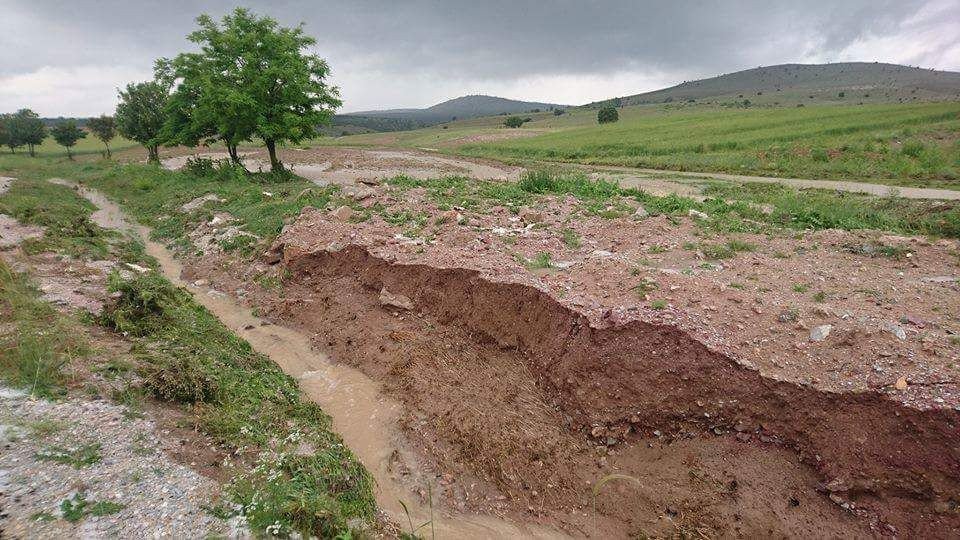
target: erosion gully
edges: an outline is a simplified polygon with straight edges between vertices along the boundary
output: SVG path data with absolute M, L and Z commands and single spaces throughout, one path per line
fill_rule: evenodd
M 182 279 L 183 265 L 163 245 L 150 240 L 150 229 L 126 219 L 120 207 L 98 191 L 64 179 L 51 179 L 52 182 L 76 188 L 79 194 L 99 208 L 90 218 L 100 226 L 137 235 L 144 243 L 148 254 L 157 260 L 164 276 L 173 283 L 191 292 L 195 299 L 260 353 L 268 356 L 288 374 L 298 380 L 305 395 L 320 405 L 332 419 L 333 427 L 375 479 L 377 507 L 393 522 L 402 525 L 411 520 L 416 526 L 432 519 L 434 533 L 441 538 L 563 538 L 568 536 L 552 529 L 486 516 L 467 514 L 455 515 L 441 512 L 421 503 L 419 495 L 397 481 L 388 469 L 401 435 L 397 426 L 401 405 L 381 392 L 380 384 L 356 369 L 333 361 L 330 357 L 314 349 L 308 336 L 296 330 L 273 324 L 251 314 L 251 310 L 225 295 L 204 294 L 203 290 Z

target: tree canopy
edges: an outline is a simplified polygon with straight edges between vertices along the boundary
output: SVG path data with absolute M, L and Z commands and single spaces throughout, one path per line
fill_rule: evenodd
M 120 102 L 117 106 L 115 120 L 119 133 L 129 139 L 139 142 L 147 148 L 150 161 L 159 162 L 159 155 L 158 148 L 163 141 L 161 133 L 165 120 L 165 110 L 169 97 L 169 85 L 158 76 L 157 80 L 145 82 L 128 84 L 125 89 L 119 92 Z
M 67 120 L 55 126 L 50 132 L 57 143 L 65 147 L 67 151 L 68 158 L 73 160 L 72 148 L 79 139 L 86 137 L 86 133 L 78 127 L 74 120 Z
M 270 17 L 259 17 L 240 7 L 218 22 L 206 15 L 197 18 L 199 28 L 187 37 L 199 46 L 201 52 L 181 54 L 168 63 L 177 84 L 171 99 L 165 133 L 173 143 L 194 144 L 205 139 L 218 139 L 224 141 L 234 158 L 237 144 L 255 137 L 263 140 L 269 154 L 273 171 L 283 168 L 276 154 L 276 143 L 297 142 L 316 136 L 318 127 L 329 122 L 334 111 L 340 104 L 338 89 L 324 83 L 330 69 L 324 60 L 306 51 L 316 40 L 304 34 L 302 25 L 292 28 L 282 27 Z
M 92 118 L 87 121 L 86 126 L 98 139 L 102 141 L 106 148 L 106 157 L 110 158 L 111 154 L 109 142 L 116 137 L 117 132 L 115 119 L 110 116 L 102 115 L 99 117 Z

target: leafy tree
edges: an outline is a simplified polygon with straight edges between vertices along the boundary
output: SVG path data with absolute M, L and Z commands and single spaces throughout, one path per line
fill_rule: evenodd
M 0 140 L 2 144 L 9 147 L 14 154 L 17 148 L 27 145 L 31 156 L 35 156 L 35 147 L 41 143 L 47 134 L 46 128 L 36 113 L 29 109 L 22 109 L 13 114 L 6 114 L 0 117 Z
M 511 116 L 504 120 L 504 126 L 511 128 L 519 128 L 525 123 L 524 119 L 518 116 Z
M 159 162 L 159 146 L 163 141 L 161 134 L 165 118 L 164 112 L 169 98 L 169 82 L 158 77 L 157 80 L 139 83 L 131 83 L 119 92 L 120 102 L 116 108 L 115 120 L 119 133 L 127 138 L 138 142 L 145 146 L 148 151 L 149 160 L 153 162 Z
M 77 127 L 76 122 L 72 120 L 67 120 L 57 125 L 51 130 L 51 134 L 57 143 L 65 147 L 67 151 L 68 158 L 72 160 L 73 157 L 71 149 L 79 139 L 83 138 L 87 135 L 84 131 Z
M 557 108 L 559 109 L 554 109 L 553 114 L 556 116 L 560 116 L 566 113 L 567 112 L 563 109 L 561 109 Z
M 200 47 L 199 57 L 180 57 L 173 62 L 174 70 L 197 96 L 195 134 L 212 128 L 224 140 L 236 141 L 255 136 L 264 140 L 274 172 L 283 169 L 275 151 L 277 144 L 287 141 L 295 143 L 316 136 L 318 127 L 329 123 L 334 110 L 341 105 L 338 88 L 325 84 L 330 69 L 323 59 L 305 51 L 317 41 L 304 34 L 302 24 L 294 28 L 285 28 L 269 17 L 259 17 L 240 7 L 217 23 L 206 14 L 197 18 L 199 29 L 187 37 Z M 217 123 L 214 111 L 228 111 Z M 190 77 L 192 69 L 200 76 Z
M 598 121 L 600 124 L 617 122 L 619 119 L 619 115 L 617 109 L 614 107 L 602 107 L 598 112 Z
M 14 148 L 10 134 L 8 125 L 9 125 L 11 115 L 7 114 L 0 114 L 0 147 L 4 146 L 8 146 L 11 148 L 11 152 L 14 152 Z
M 28 147 L 30 155 L 35 157 L 35 148 L 42 143 L 47 134 L 47 130 L 37 113 L 29 109 L 22 109 L 13 115 L 13 123 L 15 135 L 19 140 Z
M 96 137 L 102 141 L 106 149 L 106 157 L 111 158 L 111 151 L 109 146 L 109 142 L 116 137 L 117 132 L 115 119 L 110 116 L 102 115 L 99 117 L 89 119 L 86 126 Z

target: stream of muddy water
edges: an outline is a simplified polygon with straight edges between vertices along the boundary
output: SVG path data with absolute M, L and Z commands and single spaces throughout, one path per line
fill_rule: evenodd
M 402 436 L 398 424 L 401 405 L 383 394 L 378 383 L 356 369 L 337 363 L 326 355 L 313 349 L 309 336 L 293 329 L 271 324 L 253 315 L 250 310 L 225 294 L 189 284 L 181 278 L 183 266 L 164 246 L 150 240 L 150 230 L 126 219 L 121 208 L 98 191 L 65 180 L 53 179 L 56 183 L 77 187 L 80 194 L 100 209 L 90 217 L 99 225 L 139 236 L 145 244 L 147 253 L 158 260 L 165 278 L 191 292 L 194 298 L 260 353 L 268 356 L 288 374 L 299 381 L 301 389 L 308 398 L 320 405 L 333 421 L 333 427 L 376 480 L 375 494 L 379 508 L 390 520 L 405 528 L 409 518 L 401 502 L 406 504 L 410 520 L 417 526 L 432 519 L 436 538 L 565 538 L 563 533 L 537 526 L 517 523 L 492 516 L 469 514 L 451 514 L 422 503 L 420 496 L 396 480 L 390 470 L 391 457 L 399 447 Z M 432 534 L 429 524 L 417 533 L 424 536 Z

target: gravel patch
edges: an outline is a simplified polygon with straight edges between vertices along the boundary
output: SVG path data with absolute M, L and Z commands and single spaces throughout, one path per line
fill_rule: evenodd
M 0 386 L 0 538 L 118 537 L 123 538 L 161 537 L 198 538 L 213 535 L 234 535 L 227 523 L 211 515 L 205 508 L 215 505 L 219 489 L 215 482 L 172 460 L 162 449 L 164 444 L 152 420 L 129 418 L 124 407 L 100 401 L 71 400 L 55 402 L 34 399 L 22 392 Z M 81 499 L 87 501 L 78 519 L 68 520 L 63 508 L 64 500 L 74 504 Z

